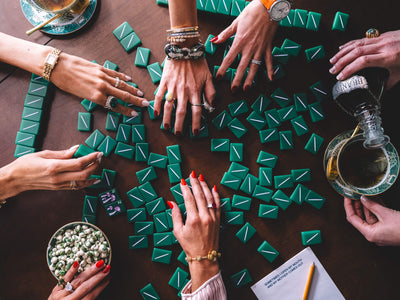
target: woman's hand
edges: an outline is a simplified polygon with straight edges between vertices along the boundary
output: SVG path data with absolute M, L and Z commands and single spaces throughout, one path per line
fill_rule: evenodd
M 104 262 L 105 261 L 101 260 L 93 265 L 83 272 L 74 278 L 75 275 L 79 267 L 79 263 L 76 261 L 71 267 L 65 275 L 63 279 L 67 284 L 68 281 L 72 285 L 73 291 L 68 291 L 61 286 L 57 285 L 53 288 L 52 292 L 48 299 L 51 300 L 56 300 L 65 299 L 71 300 L 80 299 L 89 300 L 96 299 L 108 284 L 110 280 L 109 273 L 110 269 L 110 265 L 104 266 Z
M 94 173 L 101 162 L 102 152 L 97 152 L 78 158 L 73 158 L 74 153 L 77 149 L 77 145 L 67 150 L 61 151 L 53 151 L 47 150 L 22 156 L 0 170 L 0 177 L 8 178 L 7 183 L 2 185 L 0 189 L 0 199 L 6 199 L 19 193 L 28 190 L 59 190 L 72 188 L 71 182 L 75 181 L 77 190 L 97 183 L 97 179 L 88 179 Z
M 248 91 L 251 87 L 255 76 L 260 65 L 254 63 L 250 63 L 252 59 L 258 61 L 262 61 L 264 55 L 265 64 L 267 68 L 268 76 L 271 81 L 273 80 L 273 64 L 271 51 L 272 45 L 272 41 L 278 26 L 278 22 L 271 21 L 268 11 L 259 0 L 252 1 L 232 23 L 232 24 L 223 31 L 211 41 L 216 44 L 222 43 L 235 34 L 235 38 L 229 51 L 222 63 L 216 75 L 217 80 L 223 78 L 227 70 L 237 57 L 240 52 L 242 55 L 238 66 L 236 74 L 231 86 L 232 92 L 236 92 L 241 84 L 244 75 L 249 66 L 249 71 L 243 85 L 243 90 Z
M 387 68 L 390 72 L 390 76 L 387 83 L 387 87 L 390 88 L 400 81 L 400 30 L 383 33 L 383 34 L 378 37 L 374 38 L 365 38 L 351 41 L 342 46 L 339 47 L 339 51 L 330 61 L 334 66 L 329 70 L 331 74 L 335 74 L 339 73 L 336 78 L 339 80 L 344 80 L 354 73 L 366 67 L 382 67 Z
M 173 229 L 174 235 L 177 239 L 188 257 L 206 256 L 210 250 L 218 250 L 219 236 L 220 212 L 220 199 L 215 186 L 211 192 L 202 174 L 197 180 L 194 170 L 190 177 L 191 191 L 185 180 L 181 179 L 181 188 L 187 213 L 186 221 L 184 222 L 179 208 L 176 203 L 168 202 L 172 209 Z M 194 291 L 210 278 L 219 272 L 218 262 L 212 262 L 206 259 L 205 260 L 188 262 L 192 280 L 192 291 Z
M 124 82 L 132 79 L 130 77 L 122 73 L 108 69 L 100 65 L 88 61 L 82 58 L 62 52 L 58 62 L 51 74 L 51 80 L 56 86 L 65 91 L 81 98 L 85 98 L 94 102 L 104 107 L 108 96 L 113 96 L 129 104 L 133 104 L 137 106 L 148 106 L 149 102 L 145 98 L 140 98 L 144 93 L 140 90 Z M 127 116 L 138 116 L 137 112 L 131 108 L 119 104 L 112 110 Z M 117 86 L 117 77 L 119 78 Z
M 175 135 L 179 136 L 182 134 L 188 102 L 193 105 L 191 106 L 192 116 L 192 129 L 193 135 L 198 136 L 201 123 L 201 118 L 202 106 L 197 106 L 202 103 L 202 94 L 204 88 L 204 94 L 207 101 L 211 106 L 215 95 L 215 90 L 212 81 L 212 77 L 205 59 L 202 58 L 197 60 L 166 60 L 163 71 L 162 77 L 155 99 L 154 109 L 156 116 L 160 114 L 163 96 L 167 92 L 172 93 L 174 100 L 172 101 L 165 101 L 164 108 L 163 121 L 164 129 L 168 130 L 174 122 L 175 122 Z M 171 116 L 175 101 L 177 106 L 176 111 L 175 121 L 174 121 Z
M 364 196 L 362 196 L 360 201 L 353 201 L 348 198 L 344 197 L 344 207 L 346 212 L 347 220 L 369 241 L 375 243 L 380 246 L 400 246 L 400 212 L 385 207 L 371 200 Z

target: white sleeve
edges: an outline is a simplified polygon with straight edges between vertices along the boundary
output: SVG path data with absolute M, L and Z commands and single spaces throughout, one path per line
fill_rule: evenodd
M 183 300 L 226 300 L 227 296 L 226 291 L 222 277 L 220 272 L 208 280 L 199 287 L 196 291 L 192 292 L 191 289 L 192 285 L 192 281 L 189 281 L 183 289 L 182 288 L 181 296 Z

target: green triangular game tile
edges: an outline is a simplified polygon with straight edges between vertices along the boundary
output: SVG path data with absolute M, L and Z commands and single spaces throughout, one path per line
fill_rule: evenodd
M 106 60 L 103 65 L 103 67 L 105 67 L 107 69 L 114 70 L 114 71 L 118 70 L 119 66 L 118 68 L 118 65 L 108 60 Z
M 233 284 L 236 288 L 242 287 L 243 286 L 251 282 L 252 280 L 252 279 L 247 269 L 243 269 L 243 270 L 235 274 L 230 277 Z
M 267 122 L 260 114 L 254 111 L 250 113 L 250 114 L 246 119 L 250 124 L 258 130 L 262 130 L 262 128 L 264 128 Z
M 204 11 L 205 9 L 206 0 L 197 0 L 197 10 Z
M 286 75 L 286 73 L 283 66 L 280 64 L 275 64 L 273 67 L 273 77 L 274 81 L 276 81 L 285 77 Z M 269 80 L 268 73 L 266 71 L 266 77 L 269 82 Z
M 40 123 L 38 122 L 31 121 L 27 120 L 21 120 L 19 131 L 32 134 L 38 135 L 40 127 Z
M 321 45 L 319 46 L 318 46 L 311 48 L 305 50 L 305 54 L 308 62 L 316 61 L 325 57 L 325 53 L 324 49 L 322 45 Z
M 129 236 L 129 248 L 131 249 L 135 249 L 148 248 L 148 237 L 145 235 L 132 235 L 134 236 Z
M 34 82 L 30 82 L 30 84 L 28 90 L 28 94 L 36 96 L 44 97 L 47 95 L 48 85 L 44 84 L 39 84 Z
M 234 194 L 232 200 L 232 208 L 243 210 L 247 211 L 250 210 L 251 202 L 252 202 L 252 198 Z
M 261 93 L 252 105 L 251 108 L 258 113 L 261 114 L 265 111 L 271 102 L 271 100 L 264 95 L 262 94 Z
M 42 114 L 42 110 L 28 107 L 24 107 L 22 117 L 23 120 L 27 120 L 36 122 L 40 122 Z
M 265 187 L 257 184 L 253 192 L 252 197 L 259 199 L 266 202 L 269 202 L 273 194 L 273 191 Z
M 24 106 L 27 107 L 29 107 L 37 109 L 42 109 L 44 104 L 44 97 L 37 96 L 33 95 L 27 94 L 25 98 Z
M 140 234 L 141 235 L 150 235 L 154 233 L 154 223 L 151 221 L 139 221 L 134 223 L 134 231 L 136 235 Z
M 127 212 L 128 223 L 133 223 L 139 221 L 146 221 L 147 218 L 145 208 L 135 208 L 133 209 L 128 209 Z
M 104 156 L 106 157 L 110 156 L 109 155 L 114 149 L 117 143 L 111 136 L 106 136 L 105 138 L 98 147 L 97 150 L 98 151 L 103 152 Z
M 257 250 L 260 254 L 264 256 L 268 261 L 272 263 L 279 254 L 279 252 L 271 246 L 268 242 L 264 241 L 259 247 Z
M 303 112 L 308 110 L 308 104 L 307 97 L 306 93 L 296 93 L 293 95 L 296 111 L 299 112 Z
M 274 47 L 273 52 L 272 50 L 272 55 L 274 62 L 277 62 L 283 64 L 287 64 L 289 60 L 290 56 L 289 53 L 285 52 L 285 51 L 278 47 Z
M 258 177 L 255 176 L 251 174 L 247 174 L 240 187 L 240 190 L 249 195 L 251 195 L 253 192 L 259 180 Z
M 199 129 L 199 132 L 197 136 L 195 136 L 194 137 L 192 128 L 191 124 L 189 127 L 190 137 L 192 139 L 207 138 L 209 137 L 209 133 L 208 126 L 207 124 L 202 124 Z
M 161 79 L 162 75 L 162 70 L 158 62 L 151 64 L 147 66 L 147 69 L 151 78 L 152 82 L 155 84 L 159 83 Z
M 337 11 L 335 15 L 334 20 L 332 24 L 332 30 L 345 31 L 347 26 L 349 15 L 345 13 Z
M 302 115 L 299 115 L 291 120 L 291 123 L 293 128 L 296 133 L 297 136 L 301 136 L 309 132 L 309 130 L 308 126 L 305 121 Z
M 256 233 L 256 230 L 250 223 L 246 222 L 244 226 L 236 233 L 236 237 L 244 244 L 246 244 L 248 240 L 250 240 L 252 236 Z
M 269 167 L 260 167 L 259 170 L 259 184 L 262 186 L 272 186 L 272 177 L 273 169 Z
M 294 147 L 293 140 L 293 136 L 292 131 L 281 131 L 279 132 L 280 140 L 280 149 L 282 150 L 286 150 L 293 149 Z
M 271 205 L 261 204 L 260 203 L 258 216 L 262 218 L 277 219 L 279 210 L 279 207 L 277 206 Z
M 171 277 L 168 283 L 171 286 L 178 290 L 179 290 L 182 288 L 186 278 L 190 275 L 185 271 L 178 267 L 177 268 L 174 273 Z
M 283 191 L 279 190 L 277 190 L 272 197 L 272 199 L 278 206 L 284 210 L 286 210 L 289 205 L 291 204 L 291 200 L 290 199 Z
M 230 15 L 236 17 L 242 12 L 245 7 L 245 0 L 233 0 L 231 11 Z
M 105 187 L 108 188 L 112 188 L 114 185 L 117 174 L 117 172 L 113 170 L 107 169 L 103 169 L 102 172 L 101 179 L 104 184 Z
M 139 124 L 135 125 L 132 125 L 132 143 L 138 143 L 145 142 L 146 138 L 145 127 L 143 124 Z
M 281 47 L 282 50 L 289 54 L 293 56 L 298 56 L 302 46 L 299 44 L 287 38 L 286 38 L 283 43 Z
M 205 11 L 212 13 L 216 13 L 217 9 L 218 1 L 216 0 L 206 0 Z
M 307 195 L 306 194 L 305 202 L 306 202 L 318 209 L 321 209 L 326 199 L 317 193 L 311 190 L 310 189 Z
M 166 264 L 170 264 L 172 253 L 172 251 L 163 249 L 155 248 L 153 249 L 152 260 L 153 262 L 157 262 Z M 155 299 L 157 298 L 152 298 Z
M 177 258 L 177 260 L 186 266 L 188 266 L 188 262 L 185 260 L 186 256 L 185 251 L 184 253 L 183 249 Z
M 313 230 L 311 231 L 305 231 L 301 232 L 302 243 L 305 247 L 306 246 L 317 244 L 320 244 L 322 241 L 321 234 L 320 230 Z
M 228 211 L 224 213 L 224 220 L 225 224 L 236 225 L 242 225 L 244 222 L 244 215 L 243 211 Z
M 16 145 L 20 145 L 30 147 L 34 147 L 35 142 L 36 138 L 36 135 L 28 133 L 21 132 L 17 132 L 15 143 Z
M 293 169 L 291 170 L 291 174 L 295 183 L 302 182 L 310 181 L 311 179 L 311 170 L 308 168 L 304 168 L 306 169 Z
M 304 148 L 305 150 L 310 152 L 314 154 L 318 154 L 317 153 L 322 145 L 322 144 L 324 140 L 323 138 L 313 133 L 310 138 L 306 144 Z
M 291 9 L 286 17 L 280 21 L 279 20 L 279 25 L 285 27 L 293 27 L 294 19 L 294 9 Z
M 229 111 L 232 117 L 234 117 L 247 112 L 249 111 L 247 104 L 245 100 L 239 100 L 241 101 L 237 101 L 228 105 Z
M 180 183 L 170 188 L 170 190 L 175 199 L 178 204 L 180 204 L 184 202 L 183 195 L 181 190 Z
M 321 15 L 320 13 L 314 12 L 309 12 L 308 15 L 306 26 L 306 28 L 307 30 L 318 31 L 320 23 Z
M 131 32 L 131 33 L 121 40 L 120 43 L 122 45 L 126 52 L 131 52 L 135 47 L 140 46 L 142 42 L 135 32 Z
M 224 212 L 231 211 L 231 203 L 230 198 L 224 198 L 219 201 L 221 201 L 220 204 L 221 211 Z
M 240 179 L 245 179 L 249 171 L 249 168 L 242 165 L 238 163 L 234 162 L 232 162 L 229 168 L 228 173 L 237 177 Z
M 293 186 L 293 179 L 292 175 L 276 175 L 278 176 L 274 176 L 274 181 L 275 189 L 290 188 L 294 187 Z
M 169 0 L 158 0 L 156 1 L 157 5 L 169 6 L 168 5 Z
M 173 229 L 172 211 L 171 209 L 168 209 L 164 212 L 166 213 L 167 221 L 169 229 Z
M 155 247 L 168 246 L 172 245 L 172 233 L 170 232 L 164 232 L 162 233 L 154 233 L 153 238 L 153 242 Z
M 133 158 L 135 151 L 135 147 L 128 144 L 122 143 L 123 142 L 118 142 L 114 151 L 114 153 L 125 158 L 129 159 L 133 159 Z
M 228 123 L 232 121 L 232 118 L 230 114 L 225 110 L 224 110 L 217 116 L 212 120 L 213 123 L 218 130 L 220 130 L 228 125 Z
M 73 156 L 75 158 L 76 158 L 80 157 L 85 156 L 94 152 L 96 151 L 90 148 L 85 145 L 81 144 L 75 152 Z
M 214 35 L 210 34 L 209 34 L 206 41 L 204 45 L 205 47 L 205 52 L 212 55 L 215 53 L 216 49 L 216 45 L 215 45 L 211 42 L 210 41 L 213 37 L 214 39 Z
M 96 216 L 84 215 L 83 214 L 82 221 L 83 222 L 89 223 L 95 225 L 96 225 Z
M 108 112 L 106 122 L 105 129 L 109 131 L 117 131 L 120 120 L 120 114 L 113 112 Z
M 259 134 L 261 143 L 266 143 L 276 141 L 280 140 L 279 139 L 279 134 L 277 128 L 271 128 L 273 129 L 268 129 L 259 131 Z
M 297 116 L 297 112 L 296 111 L 294 105 L 290 105 L 290 106 L 285 107 L 278 110 L 278 114 L 280 118 L 281 122 L 282 122 L 293 119 L 294 118 Z
M 291 100 L 289 96 L 280 88 L 278 88 L 269 96 L 282 108 L 290 104 Z
M 153 200 L 157 199 L 158 196 L 153 187 L 149 181 L 147 181 L 138 187 L 139 190 L 141 195 L 145 202 L 149 202 Z
M 169 164 L 180 163 L 182 162 L 180 150 L 180 146 L 178 145 L 170 145 L 172 146 L 167 146 L 166 148 Z
M 127 195 L 132 204 L 135 208 L 137 208 L 144 204 L 145 204 L 145 198 L 141 193 L 138 187 L 133 187 L 129 192 L 128 190 Z
M 123 116 L 123 121 L 121 121 L 125 124 L 131 125 L 138 124 L 142 123 L 143 114 L 142 111 L 137 111 L 138 115 L 136 116 Z
M 305 28 L 307 22 L 308 12 L 307 10 L 299 9 L 295 9 L 293 26 L 296 27 L 301 28 Z
M 275 128 L 280 126 L 281 124 L 280 119 L 278 114 L 277 109 L 274 108 L 266 111 L 265 112 L 265 117 L 269 128 Z
M 105 210 L 108 217 L 110 217 L 118 215 L 123 213 L 127 210 L 126 209 L 122 201 L 121 200 L 117 200 L 119 201 L 114 202 L 109 205 L 105 206 Z
M 31 78 L 31 82 L 32 82 L 44 85 L 49 85 L 49 81 L 45 80 L 42 76 L 37 75 L 33 73 L 32 72 Z
M 79 112 L 78 115 L 78 123 L 77 127 L 78 131 L 83 131 L 88 132 L 86 131 L 91 131 L 92 125 L 92 114 L 87 112 Z
M 329 98 L 329 92 L 326 88 L 322 83 L 320 80 L 309 87 L 311 91 L 315 97 L 317 101 L 321 101 Z
M 157 199 L 147 203 L 145 205 L 149 215 L 151 215 L 151 216 L 157 213 L 164 211 L 166 208 L 164 201 L 165 200 L 161 197 L 157 198 Z
M 243 160 L 243 143 L 231 143 L 230 146 L 230 162 L 242 162 Z
M 236 191 L 239 189 L 241 181 L 242 181 L 240 178 L 233 175 L 227 172 L 226 171 L 223 177 L 222 176 L 221 184 L 231 189 Z
M 21 145 L 16 145 L 15 151 L 14 153 L 14 157 L 17 158 L 27 154 L 35 152 L 36 150 L 35 148 Z
M 97 204 L 98 198 L 94 196 L 92 196 L 86 195 L 84 199 L 83 214 L 83 215 L 92 216 L 96 216 L 97 208 Z
M 130 142 L 131 126 L 132 125 L 124 124 L 119 124 L 116 136 L 116 141 L 121 142 L 126 144 Z
M 290 197 L 291 200 L 296 203 L 300 205 L 303 203 L 309 191 L 309 189 L 305 187 L 305 186 L 301 184 L 297 184 L 297 185 Z
M 179 163 L 174 163 L 176 164 L 171 164 L 167 165 L 168 174 L 170 183 L 176 183 L 180 182 L 182 178 L 181 167 Z
M 134 66 L 145 67 L 149 64 L 148 63 L 150 55 L 150 49 L 142 47 L 138 47 L 136 51 L 136 55 L 134 64 L 136 65 Z
M 274 168 L 277 162 L 278 158 L 277 156 L 261 150 L 259 153 L 257 160 L 257 163 L 263 165 L 267 167 Z
M 90 148 L 95 149 L 98 147 L 105 138 L 105 135 L 101 133 L 101 131 L 97 129 L 85 140 L 85 144 L 89 146 Z
M 233 0 L 219 0 L 219 1 L 217 9 L 217 13 L 225 15 L 230 15 L 230 13 L 232 5 Z
M 228 139 L 220 139 L 212 138 L 211 141 L 211 152 L 229 152 L 230 148 L 230 140 Z
M 149 144 L 147 143 L 137 143 L 136 145 L 136 149 L 135 160 L 139 162 L 146 162 L 148 161 L 149 151 Z
M 231 131 L 237 138 L 241 138 L 247 131 L 247 128 L 236 118 L 235 118 L 230 122 L 228 123 L 228 127 Z
M 140 294 L 141 294 L 144 300 L 159 300 L 161 299 L 155 290 L 151 283 L 150 283 L 145 286 L 145 287 L 140 290 Z
M 164 169 L 166 168 L 168 161 L 168 157 L 164 155 L 154 153 L 150 153 L 149 158 L 147 164 L 152 166 Z
M 122 24 L 115 29 L 113 31 L 114 36 L 120 41 L 128 35 L 133 32 L 134 32 L 133 28 L 130 26 L 128 22 L 123 22 Z
M 153 180 L 157 178 L 157 175 L 155 170 L 153 166 L 151 166 L 149 167 L 144 169 L 136 172 L 136 175 L 140 184 Z
M 161 212 L 153 215 L 153 221 L 155 226 L 156 232 L 164 232 L 169 230 L 169 228 L 167 216 L 165 212 Z

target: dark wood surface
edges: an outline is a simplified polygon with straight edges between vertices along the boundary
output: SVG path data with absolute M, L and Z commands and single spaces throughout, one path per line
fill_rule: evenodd
M 276 154 L 279 158 L 273 175 L 286 174 L 297 168 L 312 168 L 312 180 L 305 185 L 327 198 L 324 206 L 318 210 L 306 204 L 300 206 L 293 204 L 285 211 L 280 211 L 278 220 L 257 218 L 259 201 L 254 198 L 250 212 L 245 212 L 245 219 L 257 229 L 257 233 L 245 246 L 234 236 L 240 226 L 227 227 L 221 232 L 220 246 L 223 253 L 221 267 L 230 299 L 256 299 L 249 285 L 235 290 L 229 277 L 244 268 L 248 269 L 255 283 L 304 248 L 301 243 L 300 231 L 321 229 L 323 243 L 312 248 L 346 299 L 392 299 L 397 297 L 400 262 L 397 247 L 379 247 L 370 243 L 346 221 L 342 197 L 331 188 L 323 174 L 322 161 L 324 149 L 334 136 L 355 126 L 354 121 L 348 117 L 329 99 L 322 103 L 327 119 L 313 124 L 307 114 L 303 114 L 310 128 L 310 133 L 302 137 L 294 136 L 295 150 L 281 151 L 277 142 L 266 145 L 261 144 L 256 130 L 240 116 L 249 131 L 240 141 L 226 128 L 219 132 L 209 121 L 210 137 L 228 137 L 232 142 L 243 142 L 245 146 L 244 165 L 249 166 L 251 174 L 258 175 L 257 154 L 262 150 Z M 34 191 L 23 193 L 9 200 L 5 208 L 0 209 L 0 299 L 43 299 L 48 296 L 56 282 L 48 269 L 45 256 L 48 240 L 55 231 L 64 224 L 81 219 L 84 195 L 94 193 L 90 191 Z M 52 36 L 37 32 L 26 38 L 25 31 L 31 27 L 22 12 L 18 1 L 0 1 L 0 31 L 43 44 L 47 43 L 69 53 L 102 63 L 108 59 L 119 65 L 121 71 L 128 73 L 151 100 L 155 89 L 146 70 L 134 66 L 135 51 L 127 55 L 111 32 L 124 21 L 128 21 L 142 40 L 143 46 L 151 49 L 150 63 L 163 61 L 163 47 L 169 20 L 167 8 L 158 6 L 154 0 L 141 1 L 109 0 L 99 2 L 95 16 L 89 24 L 76 33 L 62 37 Z M 296 1 L 295 7 L 323 13 L 319 33 L 299 29 L 279 28 L 273 46 L 280 46 L 285 37 L 302 44 L 304 49 L 323 44 L 328 59 L 338 50 L 338 46 L 349 40 L 362 37 L 366 29 L 373 27 L 379 28 L 381 32 L 398 29 L 397 12 L 394 1 L 340 1 Z M 170 266 L 151 262 L 152 242 L 147 250 L 129 250 L 127 237 L 134 234 L 134 225 L 127 222 L 126 214 L 109 219 L 100 207 L 96 223 L 110 238 L 113 254 L 110 286 L 102 293 L 102 299 L 140 299 L 139 290 L 151 281 L 162 299 L 176 299 L 177 291 L 167 284 L 176 267 L 186 268 L 175 259 L 181 251 L 178 245 L 172 246 L 173 256 Z M 192 170 L 203 174 L 210 185 L 217 184 L 222 197 L 232 197 L 234 192 L 218 184 L 230 164 L 227 153 L 210 153 L 210 139 L 191 140 L 188 136 L 177 138 L 160 130 L 160 121 L 151 121 L 145 112 L 144 121 L 151 152 L 165 154 L 166 145 L 179 144 L 183 158 L 182 173 L 186 179 Z M 328 72 L 330 65 L 327 59 L 307 64 L 303 50 L 299 56 L 291 59 L 286 68 L 287 78 L 272 84 L 260 79 L 257 88 L 246 94 L 242 92 L 232 95 L 227 82 L 215 82 L 218 95 L 215 114 L 210 116 L 210 120 L 230 103 L 242 99 L 251 104 L 261 92 L 270 95 L 278 86 L 290 94 L 297 92 L 308 92 L 311 102 L 315 101 L 307 90 L 310 85 L 321 79 L 328 87 L 332 85 L 334 79 Z M 27 72 L 0 63 L 0 118 L 2 133 L 0 137 L 1 166 L 13 161 L 15 135 L 19 128 L 25 95 L 31 75 Z M 83 142 L 89 134 L 76 131 L 78 111 L 85 111 L 80 104 L 81 99 L 55 89 L 52 103 L 42 122 L 47 127 L 41 142 L 41 149 L 60 150 Z M 127 208 L 133 208 L 125 193 L 138 184 L 135 172 L 144 168 L 146 164 L 129 161 L 114 154 L 103 160 L 102 167 L 118 171 L 116 186 Z M 400 134 L 397 129 L 395 103 L 400 94 L 398 86 L 387 93 L 383 108 L 384 126 L 396 148 L 400 145 Z M 199 23 L 204 41 L 209 33 L 216 34 L 230 24 L 233 18 L 199 13 Z M 166 200 L 172 200 L 167 172 L 157 168 L 158 179 L 153 182 L 156 192 Z M 279 257 L 271 264 L 257 253 L 257 248 L 265 239 L 280 252 Z M 318 155 L 307 153 L 303 148 L 312 131 L 326 139 Z M 335 32 L 330 29 L 336 11 L 350 13 L 350 19 L 347 32 Z M 93 113 L 94 127 L 104 132 L 106 110 L 97 108 Z M 382 196 L 389 206 L 396 208 L 399 188 L 398 183 Z M 210 69 L 221 62 L 224 48 L 220 47 L 214 56 L 208 58 Z M 290 124 L 283 124 L 281 130 L 291 130 Z

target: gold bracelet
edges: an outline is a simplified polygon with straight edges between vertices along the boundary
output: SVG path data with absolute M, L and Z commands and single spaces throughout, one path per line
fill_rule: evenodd
M 183 32 L 198 31 L 199 26 L 193 26 L 191 27 L 174 28 L 172 29 L 166 30 L 167 33 L 179 33 Z
M 54 48 L 52 50 L 47 56 L 44 63 L 44 68 L 42 78 L 50 82 L 50 79 L 51 73 L 58 61 L 59 56 L 61 52 L 61 50 Z
M 0 208 L 1 208 L 5 205 L 7 201 L 5 200 L 0 200 Z
M 217 261 L 218 260 L 216 259 L 221 257 L 221 253 L 216 251 L 217 250 L 211 250 L 207 253 L 209 254 L 205 256 L 189 257 L 187 255 L 185 259 L 187 262 L 198 261 L 204 260 L 206 259 L 213 262 Z

